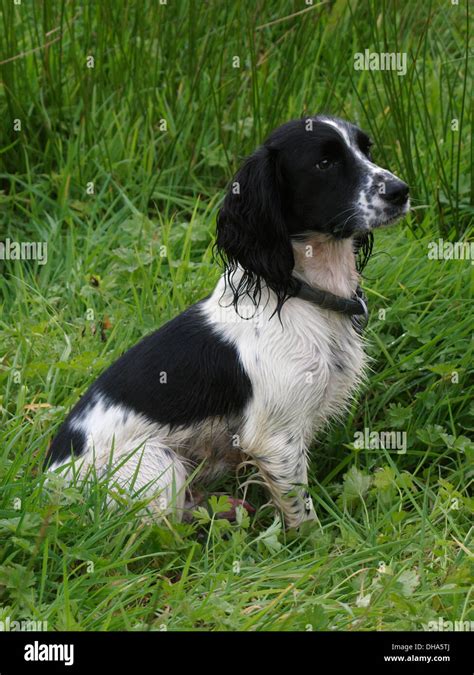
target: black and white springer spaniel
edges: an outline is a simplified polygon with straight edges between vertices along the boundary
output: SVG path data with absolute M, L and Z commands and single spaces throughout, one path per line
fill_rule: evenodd
M 371 252 L 373 229 L 398 219 L 409 210 L 408 186 L 388 171 L 371 162 L 369 137 L 354 125 L 332 117 L 318 116 L 289 122 L 278 128 L 244 163 L 231 184 L 218 216 L 216 248 L 224 263 L 224 272 L 213 293 L 193 306 L 130 349 L 94 382 L 70 413 L 52 443 L 46 459 L 50 468 L 67 465 L 66 476 L 81 475 L 92 467 L 132 493 L 150 498 L 150 507 L 155 514 L 183 514 L 190 475 L 200 464 L 199 482 L 205 481 L 245 462 L 253 463 L 290 528 L 316 516 L 307 489 L 308 449 L 314 436 L 330 419 L 342 413 L 363 379 L 365 364 L 362 331 L 367 315 L 366 299 L 359 286 L 359 274 Z

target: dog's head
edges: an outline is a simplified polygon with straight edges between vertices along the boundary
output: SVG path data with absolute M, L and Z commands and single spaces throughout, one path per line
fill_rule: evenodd
M 274 131 L 263 144 L 245 162 L 234 178 L 218 216 L 216 245 L 226 262 L 229 279 L 238 266 L 245 272 L 236 291 L 236 300 L 242 292 L 259 294 L 261 278 L 276 292 L 280 308 L 290 291 L 294 264 L 292 239 L 300 239 L 317 232 L 338 239 L 352 237 L 360 242 L 376 227 L 390 223 L 407 213 L 409 207 L 408 186 L 393 174 L 372 162 L 370 152 L 371 141 L 363 131 L 348 122 L 327 116 L 319 116 L 288 122 Z

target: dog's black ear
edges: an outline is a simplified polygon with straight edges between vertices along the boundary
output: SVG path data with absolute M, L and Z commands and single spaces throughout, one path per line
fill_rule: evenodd
M 227 276 L 234 294 L 234 304 L 237 304 L 239 297 L 248 294 L 257 304 L 260 297 L 262 278 L 277 295 L 277 310 L 281 309 L 291 287 L 291 276 L 294 265 L 294 259 L 288 231 L 285 222 L 282 203 L 283 195 L 277 163 L 276 151 L 263 145 L 246 160 L 232 182 L 217 218 L 217 234 L 216 247 L 225 263 Z M 238 266 L 242 268 L 244 273 L 237 283 L 233 285 L 233 278 Z

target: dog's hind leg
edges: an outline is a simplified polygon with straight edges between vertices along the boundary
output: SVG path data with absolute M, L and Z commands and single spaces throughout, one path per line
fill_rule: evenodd
M 149 440 L 143 446 L 128 452 L 121 451 L 119 458 L 114 458 L 100 474 L 108 479 L 110 490 L 116 489 L 125 490 L 134 497 L 147 500 L 147 510 L 154 518 L 172 514 L 178 520 L 182 520 L 185 505 L 187 469 L 181 457 L 165 445 L 157 441 Z
M 62 476 L 70 483 L 82 478 L 86 483 L 95 476 L 102 482 L 106 483 L 109 494 L 107 501 L 110 506 L 119 501 L 114 499 L 124 492 L 134 498 L 146 501 L 146 512 L 156 518 L 172 514 L 178 520 L 182 519 L 185 506 L 186 483 L 188 476 L 188 471 L 184 461 L 179 455 L 157 439 L 152 439 L 129 441 L 118 449 L 113 447 L 107 450 L 103 447 L 89 447 L 73 460 L 70 456 L 54 464 L 51 468 L 60 470 Z

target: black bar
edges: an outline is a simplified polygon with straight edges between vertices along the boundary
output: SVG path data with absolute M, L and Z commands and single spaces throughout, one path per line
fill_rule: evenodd
M 290 675 L 297 672 L 332 673 L 351 672 L 410 673 L 451 673 L 472 675 L 473 635 L 469 632 L 268 632 L 233 632 L 229 633 L 191 632 L 112 632 L 108 633 L 62 632 L 0 632 L 0 675 L 15 675 L 32 672 L 65 673 L 113 672 L 152 673 L 172 672 L 175 668 L 180 671 L 185 667 L 216 673 L 237 667 L 244 674 L 246 670 L 254 672 L 260 663 L 268 674 L 274 659 L 278 660 L 279 670 L 290 669 Z M 64 661 L 25 661 L 25 657 L 61 657 Z M 72 644 L 73 652 L 63 647 Z M 72 657 L 71 666 L 64 662 Z

